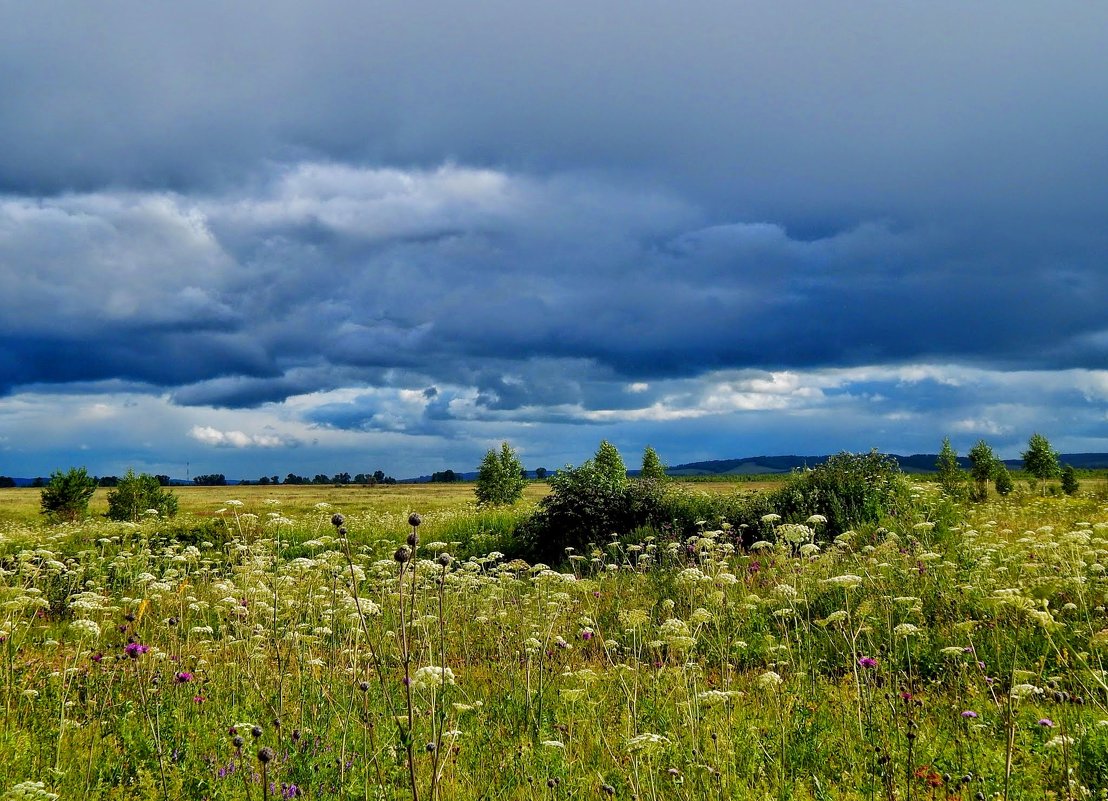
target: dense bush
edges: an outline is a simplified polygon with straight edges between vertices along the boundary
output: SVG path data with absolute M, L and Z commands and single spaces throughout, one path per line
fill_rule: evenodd
M 784 522 L 804 523 L 811 515 L 821 515 L 828 521 L 818 527 L 817 536 L 826 541 L 849 529 L 878 524 L 888 518 L 909 513 L 911 504 L 907 483 L 895 459 L 873 452 L 862 455 L 841 453 L 813 469 L 793 474 L 784 486 L 770 493 L 710 494 L 691 490 L 678 484 L 650 480 L 618 481 L 610 471 L 600 471 L 594 460 L 558 471 L 550 480 L 551 493 L 540 501 L 537 510 L 517 529 L 519 554 L 544 561 L 559 561 L 569 547 L 581 553 L 589 544 L 598 544 L 648 527 L 660 539 L 684 539 L 699 530 L 728 527 L 739 545 L 747 546 L 768 535 L 762 517 L 773 512 Z
M 72 522 L 86 514 L 89 502 L 95 492 L 97 484 L 95 479 L 87 474 L 86 468 L 71 468 L 66 472 L 56 471 L 52 473 L 49 483 L 43 488 L 41 495 L 41 512 L 50 520 Z
M 628 503 L 624 496 L 625 485 L 612 481 L 609 476 L 600 472 L 591 459 L 578 467 L 568 466 L 556 472 L 549 480 L 551 492 L 541 500 L 535 513 L 519 528 L 520 546 L 531 557 L 548 561 L 563 558 L 566 547 L 581 550 L 590 542 L 606 541 L 611 534 L 618 534 L 631 522 L 627 513 Z
M 132 470 L 128 470 L 125 476 L 121 478 L 116 486 L 108 495 L 108 508 L 107 517 L 114 520 L 136 522 L 149 510 L 155 510 L 161 517 L 173 517 L 178 511 L 178 500 L 174 494 L 164 489 L 156 476 L 146 474 L 136 475 Z
M 786 485 L 770 495 L 770 506 L 787 522 L 802 522 L 812 515 L 822 515 L 828 521 L 819 530 L 821 537 L 832 538 L 849 529 L 868 524 L 878 524 L 886 517 L 906 513 L 911 507 L 908 487 L 897 462 L 891 457 L 872 451 L 867 454 L 839 453 L 814 469 L 794 474 Z

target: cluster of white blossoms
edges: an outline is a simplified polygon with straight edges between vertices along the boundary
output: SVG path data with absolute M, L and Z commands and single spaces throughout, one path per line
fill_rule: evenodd
M 449 668 L 430 665 L 419 668 L 411 677 L 411 686 L 416 690 L 433 689 L 439 689 L 446 685 L 455 685 L 455 679 L 454 672 Z

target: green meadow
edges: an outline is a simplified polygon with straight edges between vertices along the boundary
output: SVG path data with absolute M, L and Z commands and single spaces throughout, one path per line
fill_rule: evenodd
M 1046 495 L 1021 484 L 1013 494 L 975 503 L 944 498 L 937 484 L 903 478 L 909 502 L 879 520 L 829 536 L 819 515 L 792 519 L 769 512 L 747 525 L 709 514 L 693 531 L 663 527 L 597 533 L 594 541 L 544 565 L 517 557 L 515 531 L 548 490 L 532 482 L 517 506 L 481 509 L 473 504 L 473 484 L 176 488 L 181 510 L 172 520 L 106 521 L 106 490 L 98 490 L 83 521 L 52 525 L 41 520 L 37 490 L 0 491 L 0 798 L 150 799 L 1020 799 L 1108 797 L 1108 497 L 1103 481 L 1086 480 L 1076 496 Z M 730 509 L 774 485 L 723 482 L 680 485 L 682 508 Z

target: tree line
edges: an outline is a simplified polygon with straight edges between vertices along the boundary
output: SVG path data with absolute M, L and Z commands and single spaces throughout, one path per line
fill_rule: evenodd
M 945 437 L 936 464 L 939 482 L 946 494 L 954 498 L 967 497 L 978 502 L 987 499 L 991 483 L 998 495 L 1008 495 L 1015 489 L 1015 483 L 1006 465 L 996 456 L 991 447 L 984 439 L 979 440 L 967 453 L 970 464 L 968 475 L 959 465 L 957 453 L 951 444 L 950 437 Z M 1075 467 L 1059 462 L 1059 453 L 1055 451 L 1046 437 L 1036 432 L 1029 438 L 1027 449 L 1021 453 L 1024 471 L 1045 495 L 1050 479 L 1060 478 L 1059 490 L 1068 495 L 1075 495 L 1080 489 Z

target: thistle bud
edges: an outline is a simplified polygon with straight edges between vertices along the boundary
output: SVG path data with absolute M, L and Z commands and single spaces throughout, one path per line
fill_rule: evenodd
M 449 554 L 445 552 L 440 553 L 437 559 L 438 564 L 444 567 L 449 566 L 453 560 L 453 557 Z
M 396 550 L 393 557 L 396 562 L 403 564 L 409 561 L 411 557 L 411 552 L 408 547 L 402 546 Z
M 407 536 L 407 544 L 413 548 L 417 546 L 419 540 L 418 533 L 414 530 Z
M 331 521 L 332 525 L 337 528 L 343 525 L 345 519 L 342 514 L 337 513 L 332 516 Z
M 412 512 L 408 519 L 409 525 L 416 527 L 420 526 L 422 522 L 422 518 L 420 514 Z
M 276 756 L 274 751 L 271 747 L 267 746 L 260 749 L 257 754 L 257 760 L 264 765 L 269 763 Z

